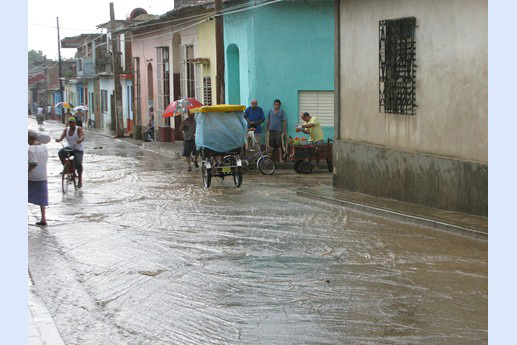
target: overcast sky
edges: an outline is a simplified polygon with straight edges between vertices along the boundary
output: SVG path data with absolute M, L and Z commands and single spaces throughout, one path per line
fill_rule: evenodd
M 110 21 L 110 2 L 114 2 L 115 19 L 126 19 L 126 15 L 135 8 L 139 7 L 143 8 L 150 14 L 163 14 L 173 9 L 173 0 L 85 0 L 81 1 L 75 0 L 28 0 L 28 50 L 41 50 L 48 58 L 57 60 L 58 56 L 56 17 L 59 17 L 60 39 L 85 33 L 101 33 L 95 28 L 99 24 Z M 74 56 L 76 49 L 61 49 L 62 58 L 69 58 Z

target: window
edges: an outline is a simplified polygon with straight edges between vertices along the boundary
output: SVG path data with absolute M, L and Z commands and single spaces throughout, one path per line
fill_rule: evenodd
M 158 47 L 157 50 L 157 72 L 158 100 L 157 109 L 161 115 L 164 110 L 170 102 L 170 84 L 169 51 L 169 47 Z M 170 118 L 165 118 L 166 125 L 170 125 Z
M 334 126 L 334 91 L 299 91 L 299 113 L 308 112 L 312 116 L 316 116 L 319 120 L 321 126 Z M 298 116 L 298 123 L 303 122 Z
M 195 65 L 192 60 L 194 59 L 194 45 L 184 45 L 180 46 L 181 50 L 182 67 L 181 74 L 181 97 L 190 97 L 195 98 Z
M 108 110 L 108 103 L 107 94 L 107 90 L 101 90 L 101 111 L 103 112 L 107 112 Z
M 407 17 L 398 19 L 384 20 L 379 22 L 379 111 L 384 113 L 414 115 L 416 111 L 415 92 L 415 37 L 416 17 Z
M 211 77 L 204 77 L 203 80 L 203 104 L 207 106 L 211 106 L 212 104 L 212 96 L 211 81 Z
M 136 123 L 140 124 L 141 120 L 141 115 L 140 117 L 141 109 L 140 99 L 141 91 L 140 70 L 140 58 L 136 57 L 134 59 L 133 57 L 134 75 L 134 96 L 133 94 L 135 104 L 136 116 Z

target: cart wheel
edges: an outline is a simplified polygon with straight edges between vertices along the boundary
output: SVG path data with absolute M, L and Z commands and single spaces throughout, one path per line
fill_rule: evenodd
M 233 173 L 233 175 L 234 183 L 237 188 L 241 186 L 243 179 L 243 175 L 241 167 L 237 167 Z
M 265 175 L 269 175 L 273 174 L 276 170 L 276 164 L 271 158 L 263 156 L 264 157 L 259 158 L 257 162 L 257 166 L 260 172 Z
M 301 163 L 303 163 L 303 160 L 297 160 L 294 164 L 294 168 L 293 166 L 294 170 L 298 173 L 301 173 L 300 168 Z
M 333 163 L 331 159 L 327 159 L 326 161 L 327 163 L 327 167 L 330 173 L 331 172 L 332 174 L 333 170 Z
M 306 161 L 302 161 L 299 166 L 299 169 L 301 173 L 306 174 L 310 174 L 312 171 L 313 167 L 311 163 L 312 162 Z
M 211 171 L 206 168 L 206 165 L 204 161 L 202 164 L 201 170 L 203 179 L 203 183 L 205 188 L 209 188 L 211 183 Z

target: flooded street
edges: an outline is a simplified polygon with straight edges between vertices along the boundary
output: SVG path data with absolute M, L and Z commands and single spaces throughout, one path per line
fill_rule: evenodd
M 83 189 L 63 195 L 61 190 L 60 163 L 56 153 L 62 146 L 55 142 L 48 144 L 49 204 L 47 215 L 49 226 L 43 229 L 33 225 L 39 218 L 39 207 L 29 204 L 29 267 L 35 286 L 48 307 L 66 343 L 80 345 L 121 344 L 487 344 L 488 271 L 486 242 L 399 222 L 296 196 L 296 188 L 331 184 L 332 175 L 324 170 L 310 175 L 298 175 L 291 170 L 280 170 L 271 176 L 262 176 L 255 170 L 245 174 L 242 188 L 234 188 L 232 179 L 214 179 L 212 188 L 204 190 L 199 169 L 187 173 L 185 162 L 146 151 L 135 145 L 96 134 L 86 130 Z M 64 128 L 61 124 L 47 122 L 42 128 L 55 139 Z M 35 120 L 29 118 L 29 127 L 38 130 Z

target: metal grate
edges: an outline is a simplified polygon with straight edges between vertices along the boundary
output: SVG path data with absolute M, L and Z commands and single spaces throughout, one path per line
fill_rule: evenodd
M 415 72 L 416 68 L 415 59 L 415 52 L 416 48 L 415 39 L 416 17 L 407 17 L 398 19 L 384 20 L 379 22 L 379 111 L 385 113 L 411 115 L 416 114 L 415 83 Z
M 209 106 L 213 105 L 212 104 L 212 98 L 211 81 L 211 77 L 204 77 L 203 80 L 203 91 L 204 105 Z

